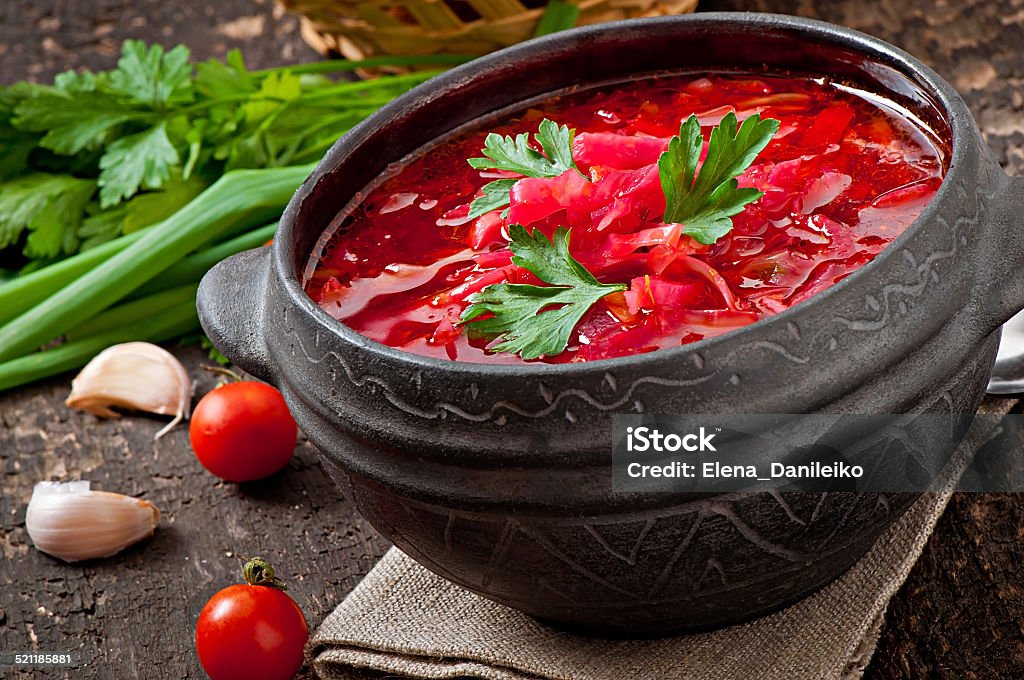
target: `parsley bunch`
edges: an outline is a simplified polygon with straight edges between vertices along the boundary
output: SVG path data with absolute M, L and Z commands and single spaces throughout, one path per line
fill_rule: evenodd
M 68 71 L 57 76 L 51 86 L 20 82 L 0 90 L 0 266 L 19 268 L 28 262 L 56 260 L 164 220 L 190 201 L 223 174 L 234 169 L 283 167 L 314 162 L 341 135 L 388 100 L 437 73 L 427 71 L 369 81 L 336 82 L 319 71 L 347 70 L 367 63 L 331 62 L 258 71 L 248 71 L 238 50 L 231 51 L 225 60 L 209 60 L 193 66 L 186 46 L 169 49 L 128 39 L 115 69 L 98 73 Z M 457 63 L 462 58 L 441 56 L 423 60 L 432 63 Z
M 692 115 L 682 123 L 679 135 L 672 138 L 667 149 L 658 159 L 659 175 L 666 201 L 665 222 L 685 225 L 682 232 L 709 246 L 728 233 L 733 227 L 731 217 L 743 211 L 745 206 L 761 197 L 764 193 L 754 187 L 739 188 L 736 178 L 746 170 L 771 140 L 780 127 L 780 121 L 773 119 L 761 120 L 759 113 L 748 117 L 737 130 L 738 119 L 729 111 L 711 132 L 707 155 L 698 172 L 697 166 L 703 143 L 700 124 L 696 116 Z
M 382 57 L 358 61 L 330 61 L 258 71 L 247 70 L 239 53 L 193 65 L 186 47 L 164 48 L 127 40 L 116 68 L 105 72 L 69 72 L 58 75 L 52 85 L 20 83 L 0 88 L 0 391 L 81 366 L 109 344 L 137 340 L 163 342 L 197 331 L 195 289 L 204 273 L 224 257 L 261 245 L 274 235 L 276 218 L 328 146 L 384 103 L 438 72 L 426 71 L 362 81 L 334 81 L 325 74 L 375 67 L 460 63 L 468 59 L 460 56 Z
M 604 284 L 569 254 L 570 231 L 559 226 L 552 241 L 535 229 L 532 234 L 518 223 L 508 226 L 512 263 L 531 272 L 549 286 L 501 283 L 488 285 L 469 299 L 460 321 L 476 332 L 496 338 L 489 351 L 517 354 L 525 360 L 554 356 L 566 350 L 574 327 L 594 304 L 608 295 L 628 289 L 626 284 Z M 780 127 L 780 121 L 752 115 L 740 125 L 731 111 L 711 130 L 706 158 L 697 168 L 704 142 L 698 117 L 689 115 L 658 160 L 659 178 L 666 201 L 665 223 L 683 224 L 683 232 L 702 244 L 711 245 L 733 228 L 732 218 L 764 194 L 755 188 L 739 188 L 737 179 L 766 147 Z M 472 168 L 501 170 L 527 177 L 554 178 L 571 168 L 579 170 L 572 156 L 573 130 L 544 118 L 535 137 L 543 153 L 531 147 L 527 133 L 514 137 L 488 134 L 482 158 L 468 159 Z M 510 192 L 517 179 L 500 179 L 483 186 L 483 195 L 472 202 L 469 217 L 475 217 L 510 204 Z

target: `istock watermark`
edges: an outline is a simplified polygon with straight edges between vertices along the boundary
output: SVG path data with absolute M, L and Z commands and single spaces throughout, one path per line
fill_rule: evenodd
M 639 427 L 627 427 L 627 449 L 632 452 L 656 451 L 661 452 L 674 452 L 682 450 L 691 452 L 702 451 L 717 451 L 711 442 L 715 435 L 706 433 L 705 428 L 699 428 L 699 432 L 680 435 L 673 432 L 666 435 L 655 429 L 641 426 Z
M 613 419 L 613 489 L 618 492 L 658 492 L 815 491 L 914 492 L 941 490 L 959 479 L 961 490 L 1024 491 L 1024 415 L 996 416 L 927 413 L 878 415 L 844 414 L 762 414 L 616 415 Z M 961 441 L 972 426 L 984 429 L 987 443 L 978 450 L 962 452 Z
M 51 651 L 25 650 L 23 651 L 0 651 L 0 668 L 26 669 L 40 669 L 64 667 L 75 667 L 81 665 L 81 655 L 75 651 Z

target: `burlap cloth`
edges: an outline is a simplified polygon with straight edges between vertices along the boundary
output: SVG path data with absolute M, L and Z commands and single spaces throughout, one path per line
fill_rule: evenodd
M 519 612 L 477 596 L 427 571 L 393 547 L 344 601 L 325 620 L 311 641 L 310 657 L 318 677 L 336 680 L 373 677 L 442 679 L 467 677 L 491 680 L 618 680 L 631 679 L 742 680 L 859 678 L 873 653 L 889 600 L 905 580 L 946 505 L 956 481 L 973 452 L 992 436 L 995 419 L 978 419 L 953 459 L 944 492 L 923 495 L 847 574 L 824 589 L 783 611 L 740 625 L 712 632 L 649 640 L 608 640 L 564 633 L 541 624 Z M 1006 413 L 1015 401 L 987 399 L 980 413 Z

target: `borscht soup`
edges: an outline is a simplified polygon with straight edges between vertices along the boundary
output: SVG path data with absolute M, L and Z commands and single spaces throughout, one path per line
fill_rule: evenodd
M 645 353 L 717 336 L 780 312 L 832 286 L 875 257 L 914 221 L 938 190 L 948 163 L 949 147 L 922 119 L 887 99 L 825 78 L 711 73 L 646 78 L 558 96 L 494 120 L 473 125 L 429 145 L 367 188 L 342 210 L 307 266 L 304 288 L 323 310 L 350 328 L 385 345 L 425 356 L 468 362 L 582 362 Z

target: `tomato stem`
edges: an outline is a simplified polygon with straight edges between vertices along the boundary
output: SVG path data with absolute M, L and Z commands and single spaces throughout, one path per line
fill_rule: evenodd
M 242 382 L 245 380 L 240 373 L 231 370 L 225 367 L 219 366 L 205 365 L 206 364 L 200 366 L 204 371 L 224 376 L 230 379 L 228 382 Z M 260 558 L 252 558 L 256 560 Z
M 261 557 L 258 556 L 248 559 L 243 567 L 243 575 L 248 585 L 273 587 L 282 590 L 286 590 L 287 588 L 284 582 L 275 575 L 275 571 L 271 564 Z

